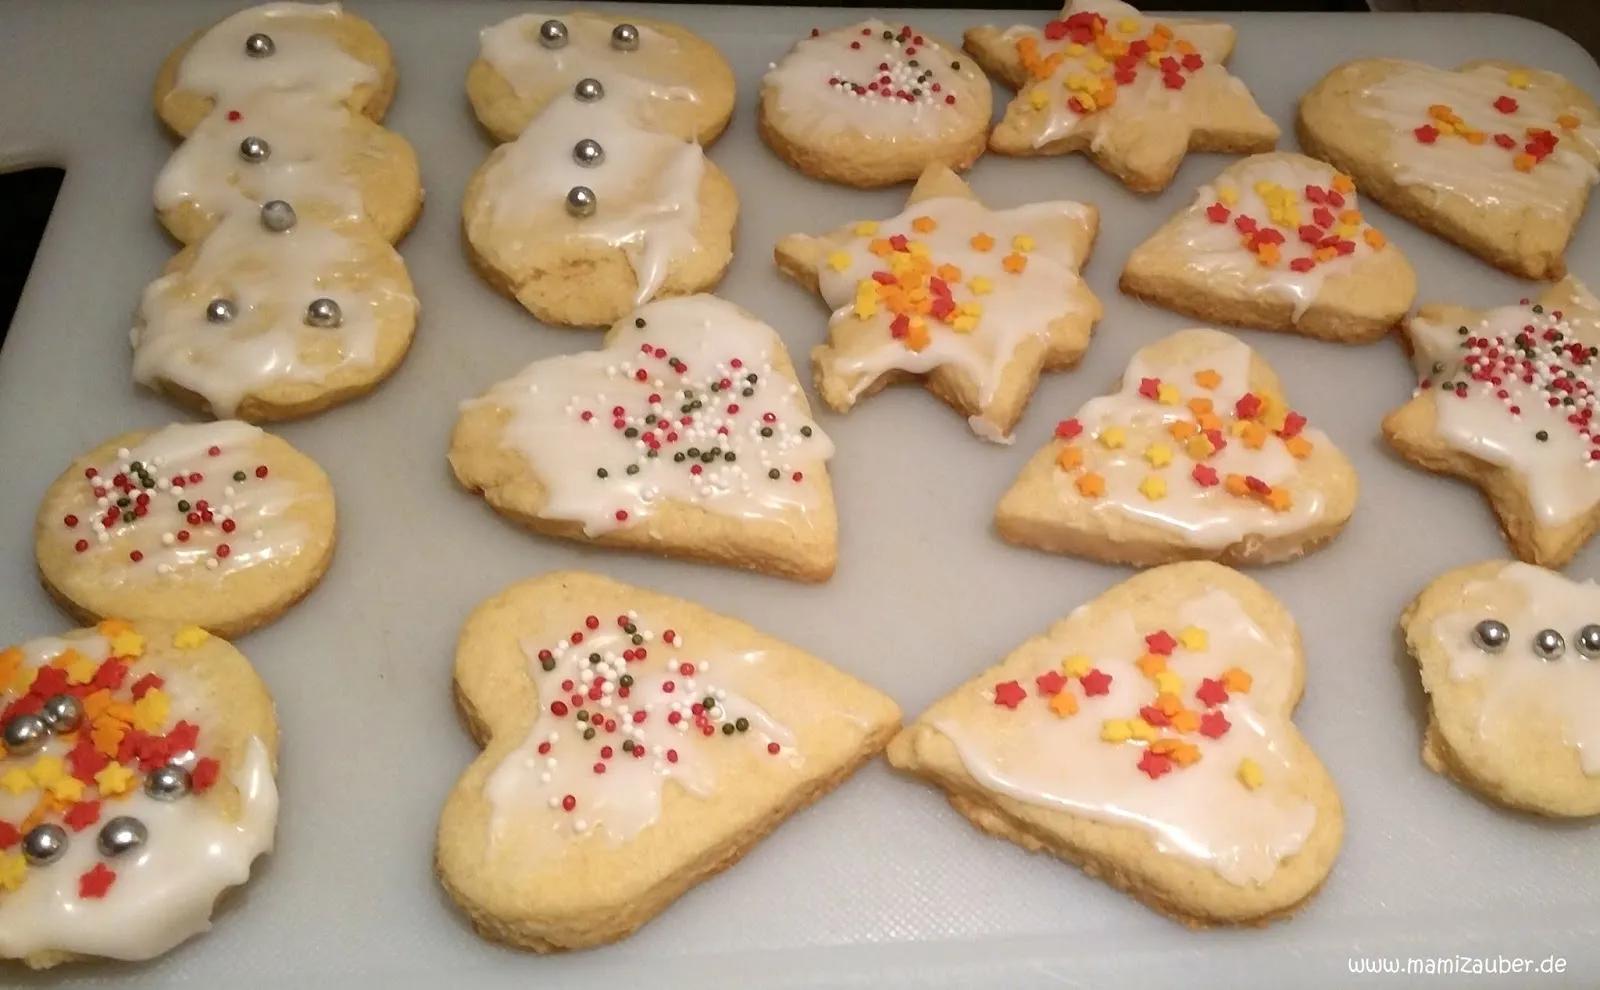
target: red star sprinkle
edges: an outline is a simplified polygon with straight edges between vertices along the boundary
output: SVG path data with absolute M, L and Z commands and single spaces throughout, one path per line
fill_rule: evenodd
M 127 674 L 127 665 L 114 659 L 108 659 L 98 668 L 92 680 L 94 687 L 115 691 L 120 688 Z
M 101 805 L 99 801 L 86 801 L 75 803 L 62 818 L 74 832 L 80 832 L 97 822 L 100 817 Z
M 199 730 L 197 726 L 186 721 L 179 721 L 166 736 L 166 741 L 172 748 L 176 752 L 193 749 L 198 741 Z
M 1518 108 L 1518 102 L 1514 99 L 1506 95 L 1502 95 L 1494 101 L 1493 106 L 1499 111 L 1504 114 L 1509 114 L 1515 112 Z
M 1154 780 L 1171 771 L 1172 767 L 1172 761 L 1170 757 L 1146 749 L 1138 762 L 1138 768 Z
M 104 897 L 116 879 L 116 873 L 107 868 L 103 863 L 97 863 L 94 868 L 79 877 L 79 893 L 81 898 L 90 899 L 98 899 Z
M 1140 708 L 1139 712 L 1142 719 L 1151 725 L 1159 727 L 1170 724 L 1170 719 L 1160 708 L 1153 706 L 1145 706 Z
M 1210 708 L 1226 702 L 1229 697 L 1227 690 L 1221 681 L 1209 678 L 1204 678 L 1195 693 L 1196 697 Z
M 1220 202 L 1216 202 L 1206 208 L 1206 215 L 1211 222 L 1220 224 L 1226 222 L 1230 215 L 1230 210 Z
M 1093 668 L 1080 677 L 1080 683 L 1086 696 L 1098 696 L 1108 694 L 1113 678 L 1097 668 Z
M 1046 696 L 1053 696 L 1060 693 L 1067 684 L 1067 678 L 1057 671 L 1052 670 L 1036 677 L 1036 685 L 1040 693 Z
M 21 834 L 16 827 L 7 822 L 0 821 L 0 849 L 6 849 L 18 843 L 21 838 Z
M 1204 464 L 1196 464 L 1191 474 L 1194 481 L 1203 487 L 1211 487 L 1219 484 L 1219 477 L 1217 471 L 1211 466 Z
M 199 760 L 191 772 L 191 788 L 196 793 L 203 793 L 211 788 L 215 783 L 219 775 L 220 765 L 216 759 L 207 757 Z
M 81 736 L 79 741 L 67 755 L 67 761 L 71 768 L 72 776 L 87 784 L 92 783 L 96 774 L 108 765 L 110 758 L 99 752 L 94 746 L 89 736 Z
M 1177 645 L 1177 641 L 1163 629 L 1155 633 L 1146 636 L 1145 641 L 1150 652 L 1165 656 L 1171 655 Z
M 1435 142 L 1440 132 L 1434 127 L 1430 125 L 1423 125 L 1414 129 L 1414 136 L 1418 142 L 1426 144 L 1431 144 Z
M 1298 435 L 1303 429 L 1307 423 L 1307 418 L 1296 412 L 1291 411 L 1286 415 L 1284 423 L 1279 431 L 1280 437 L 1289 438 Z
M 995 704 L 1014 710 L 1026 696 L 1026 692 L 1016 680 L 996 684 L 995 689 Z
M 1262 409 L 1262 400 L 1252 393 L 1247 392 L 1236 401 L 1235 412 L 1239 419 L 1249 419 L 1255 417 Z
M 1156 399 L 1159 394 L 1159 390 L 1161 382 L 1159 378 L 1146 377 L 1141 378 L 1138 393 L 1142 396 L 1151 399 Z
M 149 690 L 161 688 L 164 684 L 164 679 L 153 673 L 149 673 L 135 682 L 130 689 L 133 696 L 136 700 L 141 699 Z
M 1082 430 L 1081 423 L 1074 417 L 1058 422 L 1055 431 L 1055 436 L 1060 439 L 1070 440 L 1081 434 Z
M 1200 733 L 1210 738 L 1220 738 L 1231 728 L 1231 724 L 1221 711 L 1208 711 L 1202 715 L 1199 727 Z

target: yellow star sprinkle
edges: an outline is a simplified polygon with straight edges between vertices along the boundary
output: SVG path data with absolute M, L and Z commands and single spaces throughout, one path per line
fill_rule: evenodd
M 111 762 L 94 776 L 98 790 L 103 796 L 112 797 L 124 794 L 132 789 L 136 776 L 133 771 L 117 762 Z
M 1170 695 L 1180 695 L 1183 689 L 1183 681 L 1178 674 L 1170 670 L 1164 670 L 1157 673 L 1154 678 L 1154 682 L 1159 694 Z
M 1174 406 L 1181 401 L 1181 393 L 1177 386 L 1163 381 L 1157 388 L 1157 400 L 1160 404 Z
M 1036 87 L 1029 91 L 1028 98 L 1029 102 L 1033 109 L 1040 110 L 1045 108 L 1049 102 L 1049 97 L 1044 89 Z
M 1134 739 L 1145 742 L 1151 742 L 1159 737 L 1159 731 L 1141 717 L 1129 721 L 1129 728 Z
M 69 776 L 63 776 L 49 783 L 48 788 L 51 795 L 63 802 L 71 803 L 83 799 L 84 785 L 80 780 Z
M 1260 787 L 1264 780 L 1263 772 L 1260 766 L 1253 760 L 1247 757 L 1240 760 L 1235 775 L 1242 785 L 1251 791 Z
M 1234 187 L 1230 186 L 1217 187 L 1217 197 L 1219 201 L 1228 206 L 1232 206 L 1236 204 L 1238 200 L 1238 192 Z
M 1103 741 L 1114 743 L 1125 742 L 1132 738 L 1133 732 L 1127 720 L 1108 720 L 1102 723 L 1100 737 Z
M 1161 443 L 1154 443 L 1147 447 L 1144 453 L 1145 459 L 1153 466 L 1158 468 L 1163 467 L 1170 463 L 1173 457 L 1173 450 L 1168 446 Z
M 126 657 L 138 657 L 142 655 L 144 646 L 144 637 L 131 629 L 119 632 L 112 637 L 110 650 L 113 656 Z
M 1180 631 L 1177 637 L 1180 643 L 1185 649 L 1193 651 L 1201 651 L 1206 649 L 1208 645 L 1208 635 L 1205 630 L 1194 626 L 1189 626 Z
M 63 763 L 59 757 L 47 755 L 39 757 L 34 763 L 29 772 L 35 782 L 41 786 L 47 787 L 65 775 Z
M 1149 475 L 1139 484 L 1139 490 L 1148 500 L 1157 501 L 1163 499 L 1167 492 L 1166 482 L 1157 475 Z
M 92 680 L 98 669 L 98 664 L 80 654 L 76 654 L 65 668 L 69 682 L 73 684 L 84 684 Z
M 28 869 L 25 857 L 20 851 L 0 855 L 0 890 L 13 891 L 19 888 L 25 880 Z
M 1126 437 L 1125 431 L 1122 427 L 1112 426 L 1104 429 L 1098 435 L 1099 442 L 1108 449 L 1118 449 L 1124 444 Z
M 1506 80 L 1509 85 L 1515 88 L 1524 89 L 1530 85 L 1531 80 L 1527 73 L 1519 70 L 1508 72 Z
M 1063 672 L 1067 675 L 1073 677 L 1081 677 L 1089 672 L 1092 667 L 1091 658 L 1081 654 L 1076 654 L 1063 659 L 1061 667 Z
M 992 281 L 988 278 L 984 276 L 975 276 L 968 284 L 969 289 L 976 295 L 982 295 L 987 294 L 992 291 L 993 285 Z
M 11 680 L 10 687 L 13 692 L 20 695 L 24 695 L 28 693 L 38 673 L 38 667 L 23 667 L 17 671 Z
M 1025 253 L 1034 250 L 1035 246 L 1035 241 L 1032 236 L 1025 234 L 1018 234 L 1013 237 L 1012 242 L 1013 249 L 1019 252 Z
M 132 722 L 133 726 L 143 732 L 150 733 L 158 732 L 164 725 L 170 712 L 170 702 L 165 693 L 158 689 L 151 689 L 134 704 L 134 716 Z
M 848 252 L 838 250 L 830 253 L 827 258 L 827 263 L 835 272 L 842 272 L 848 269 L 851 263 L 851 258 Z
M 191 625 L 182 628 L 174 635 L 173 644 L 178 649 L 192 649 L 199 646 L 210 638 L 210 634 L 204 629 L 198 626 Z
M 30 773 L 19 767 L 15 767 L 0 777 L 0 788 L 3 788 L 13 794 L 21 794 L 34 789 L 36 785 Z

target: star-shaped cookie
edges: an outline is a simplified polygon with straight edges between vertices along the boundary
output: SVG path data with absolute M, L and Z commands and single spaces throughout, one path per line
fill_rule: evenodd
M 1537 300 L 1485 310 L 1438 304 L 1424 306 L 1404 326 L 1420 378 L 1412 399 L 1383 419 L 1383 434 L 1402 456 L 1431 471 L 1456 475 L 1477 483 L 1490 501 L 1512 550 L 1524 561 L 1554 568 L 1566 564 L 1600 526 L 1600 424 L 1594 418 L 1600 396 L 1600 301 L 1571 276 L 1552 286 Z
M 1009 155 L 1054 155 L 1085 151 L 1098 165 L 1138 192 L 1155 192 L 1167 187 L 1188 150 L 1254 154 L 1272 149 L 1280 130 L 1260 109 L 1246 88 L 1223 67 L 1235 44 L 1235 29 L 1224 23 L 1152 18 L 1117 0 L 1070 0 L 1059 17 L 1041 28 L 980 26 L 965 33 L 965 46 L 987 72 L 1018 91 L 990 138 L 990 150 Z
M 836 411 L 847 412 L 858 399 L 898 380 L 920 378 L 928 389 L 969 418 L 972 430 L 988 440 L 1006 441 L 1031 396 L 1040 371 L 1071 367 L 1085 351 L 1102 306 L 1078 275 L 1094 240 L 1099 218 L 1095 207 L 1070 201 L 1049 201 L 1000 210 L 985 207 L 961 178 L 943 165 L 933 165 L 921 174 L 904 212 L 884 221 L 860 221 L 823 236 L 790 235 L 776 245 L 776 262 L 783 272 L 819 293 L 833 311 L 828 342 L 812 351 L 816 387 L 823 400 Z

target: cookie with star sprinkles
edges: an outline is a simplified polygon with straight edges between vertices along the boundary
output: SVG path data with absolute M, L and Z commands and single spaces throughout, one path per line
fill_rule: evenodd
M 1405 316 L 1415 295 L 1416 277 L 1406 257 L 1363 217 L 1353 180 L 1324 163 L 1293 153 L 1275 152 L 1243 158 L 1199 190 L 1193 201 L 1130 254 L 1119 283 L 1123 292 L 1190 316 L 1243 326 L 1288 331 L 1339 342 L 1368 342 L 1384 336 Z
M 35 553 L 42 584 L 73 617 L 87 621 L 118 615 L 194 623 L 220 635 L 236 636 L 275 619 L 316 587 L 331 561 L 335 540 L 335 502 L 328 478 L 317 464 L 279 438 L 239 420 L 177 425 L 115 437 L 75 460 L 46 492 L 35 523 Z
M 959 50 L 908 26 L 872 19 L 825 32 L 817 29 L 794 46 L 763 78 L 758 123 L 761 136 L 778 156 L 809 176 L 867 189 L 917 179 L 929 164 L 937 163 L 965 171 L 984 150 L 991 113 L 991 86 L 979 66 Z
M 834 446 L 814 421 L 781 339 L 772 329 L 729 302 L 705 295 L 651 302 L 615 324 L 598 350 L 540 360 L 463 406 L 448 455 L 458 481 L 508 517 L 546 535 L 757 570 L 808 581 L 826 580 L 833 572 L 837 556 L 837 519 L 826 464 Z
M 1511 550 L 1523 561 L 1550 567 L 1565 566 L 1600 526 L 1600 424 L 1592 423 L 1597 403 L 1597 360 L 1600 350 L 1600 301 L 1570 275 L 1534 300 L 1483 310 L 1437 304 L 1424 306 L 1403 327 L 1417 367 L 1418 385 L 1411 399 L 1383 419 L 1383 434 L 1404 458 L 1428 470 L 1463 477 L 1479 486 L 1494 509 Z
M 1335 784 L 1290 719 L 1305 682 L 1299 631 L 1287 610 L 1261 586 L 1233 570 L 1203 561 L 1149 569 L 1103 593 L 938 702 L 895 738 L 887 751 L 890 764 L 944 789 L 952 805 L 985 832 L 1078 865 L 1088 873 L 1191 926 L 1260 923 L 1289 914 L 1316 892 L 1332 867 L 1342 839 L 1343 813 Z
M 249 880 L 253 861 L 272 849 L 279 802 L 275 782 L 278 735 L 272 699 L 247 660 L 231 645 L 196 626 L 150 621 L 105 620 L 100 625 L 0 649 L 0 956 L 40 969 L 94 957 L 131 961 L 148 960 L 209 929 L 213 905 L 226 890 Z
M 623 98 L 635 107 L 636 121 L 661 132 L 710 146 L 724 130 L 734 108 L 735 82 L 731 67 L 715 47 L 691 31 L 671 22 L 599 12 L 575 11 L 555 17 L 535 13 L 517 15 L 480 31 L 480 52 L 467 73 L 467 93 L 477 119 L 497 142 L 512 142 L 548 105 L 565 97 L 583 82 L 586 93 L 604 93 Z
M 1350 174 L 1372 200 L 1508 272 L 1530 278 L 1559 279 L 1565 272 L 1564 252 L 1600 171 L 1600 112 L 1592 98 L 1560 75 L 1496 59 L 1469 62 L 1454 70 L 1398 59 L 1365 59 L 1337 66 L 1301 98 L 1297 126 L 1301 147 Z
M 614 942 L 634 932 L 692 886 L 727 868 L 795 811 L 829 791 L 880 750 L 899 725 L 899 711 L 891 699 L 822 661 L 739 622 L 683 600 L 580 572 L 560 572 L 516 584 L 480 606 L 467 621 L 458 644 L 453 689 L 472 734 L 485 749 L 455 784 L 437 827 L 436 873 L 483 937 L 543 953 Z
M 174 50 L 161 65 L 154 88 L 154 103 L 159 118 L 178 135 L 187 136 L 220 104 L 229 104 L 265 90 L 302 91 L 380 122 L 392 99 L 397 79 L 389 45 L 369 22 L 343 9 L 339 3 L 270 2 L 243 9 L 211 27 L 197 32 Z
M 828 342 L 812 351 L 815 385 L 824 402 L 837 412 L 849 411 L 858 400 L 896 381 L 915 379 L 966 417 L 975 434 L 1005 443 L 1031 396 L 1041 371 L 1071 368 L 1085 351 L 1102 306 L 1080 277 L 1099 224 L 1095 207 L 1071 201 L 1050 201 L 997 210 L 981 204 L 965 181 L 943 165 L 930 165 L 911 192 L 906 211 L 885 221 L 860 221 L 823 236 L 792 235 L 779 242 L 774 255 L 781 271 L 819 294 L 832 311 Z
M 1451 570 L 1433 581 L 1406 609 L 1400 621 L 1410 653 L 1417 662 L 1430 705 L 1422 756 L 1430 768 L 1501 804 L 1554 817 L 1600 816 L 1600 733 L 1593 715 L 1600 703 L 1600 586 L 1521 562 L 1491 561 Z
M 1272 150 L 1280 133 L 1276 124 L 1260 110 L 1244 84 L 1223 67 L 1237 40 L 1234 28 L 1223 23 L 1150 17 L 1117 0 L 1069 0 L 1059 17 L 1042 27 L 976 27 L 965 32 L 965 46 L 988 73 L 1018 91 L 990 138 L 989 149 L 1005 155 L 1059 155 L 1082 151 L 1135 192 L 1156 192 L 1168 186 L 1187 152 L 1257 153 Z
M 1136 352 L 1116 392 L 1095 398 L 1055 427 L 1053 439 L 1028 462 L 995 511 L 997 530 L 1008 542 L 1110 562 L 1147 565 L 1190 559 L 1210 559 L 1233 565 L 1267 564 L 1291 559 L 1322 546 L 1338 534 L 1354 510 L 1358 486 L 1354 468 L 1329 438 L 1290 407 L 1280 380 L 1264 359 L 1235 337 L 1207 328 L 1179 332 Z

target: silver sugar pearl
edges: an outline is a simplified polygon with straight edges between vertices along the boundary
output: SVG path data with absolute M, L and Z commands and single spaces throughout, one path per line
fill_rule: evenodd
M 255 136 L 246 136 L 239 145 L 239 156 L 248 163 L 260 163 L 265 161 L 270 157 L 271 151 L 270 145 L 265 139 Z
M 577 164 L 584 167 L 595 167 L 603 162 L 605 155 L 604 150 L 598 142 L 591 138 L 585 138 L 575 144 L 573 150 L 573 157 Z
M 218 297 L 207 304 L 205 312 L 207 321 L 214 324 L 231 322 L 235 318 L 236 312 L 235 305 L 232 300 Z
M 1509 643 L 1510 631 L 1505 623 L 1494 619 L 1487 619 L 1477 623 L 1472 632 L 1473 643 L 1481 650 L 1491 653 L 1501 652 Z
M 1576 638 L 1576 646 L 1579 653 L 1587 659 L 1600 659 L 1600 624 L 1590 624 L 1583 626 L 1579 631 Z
M 620 23 L 614 27 L 611 36 L 611 44 L 613 48 L 622 51 L 634 51 L 639 47 L 640 37 L 637 27 L 629 23 Z
M 21 714 L 15 716 L 5 724 L 3 731 L 3 739 L 7 752 L 12 755 L 28 755 L 41 749 L 49 736 L 48 725 L 41 716 L 33 714 Z
M 44 702 L 40 714 L 51 731 L 59 735 L 74 731 L 81 725 L 83 714 L 83 706 L 77 698 L 68 694 L 58 694 L 50 697 Z
M 245 54 L 253 58 L 263 58 L 275 54 L 275 44 L 271 36 L 263 33 L 255 33 L 246 38 L 244 45 Z
M 566 195 L 566 207 L 569 214 L 581 218 L 588 217 L 594 214 L 597 208 L 597 196 L 589 186 L 573 186 Z
M 321 297 L 314 300 L 308 305 L 304 320 L 307 325 L 322 328 L 336 328 L 342 324 L 342 312 L 338 303 L 331 298 Z
M 1547 628 L 1541 630 L 1535 634 L 1532 645 L 1534 653 L 1541 658 L 1548 661 L 1559 659 L 1565 652 L 1565 641 L 1559 632 L 1554 629 Z
M 599 80 L 592 78 L 583 78 L 574 85 L 574 97 L 581 102 L 590 103 L 598 101 L 604 97 L 604 88 Z
M 100 852 L 109 857 L 115 857 L 131 851 L 143 845 L 148 840 L 148 830 L 144 823 L 138 819 L 130 816 L 118 816 L 107 821 L 98 834 L 97 843 Z
M 191 780 L 189 772 L 180 767 L 168 764 L 146 775 L 144 790 L 149 797 L 159 801 L 175 801 L 188 794 L 191 787 Z
M 539 29 L 539 39 L 542 46 L 548 49 L 557 49 L 565 46 L 568 41 L 568 29 L 562 21 L 555 19 L 543 21 Z
M 22 841 L 22 851 L 28 863 L 38 866 L 47 865 L 56 861 L 65 853 L 68 845 L 68 835 L 65 829 L 57 824 L 47 823 L 38 825 L 27 832 Z
M 275 232 L 284 232 L 294 227 L 297 221 L 297 215 L 292 205 L 283 200 L 271 200 L 262 205 L 260 213 L 261 224 L 268 230 Z

